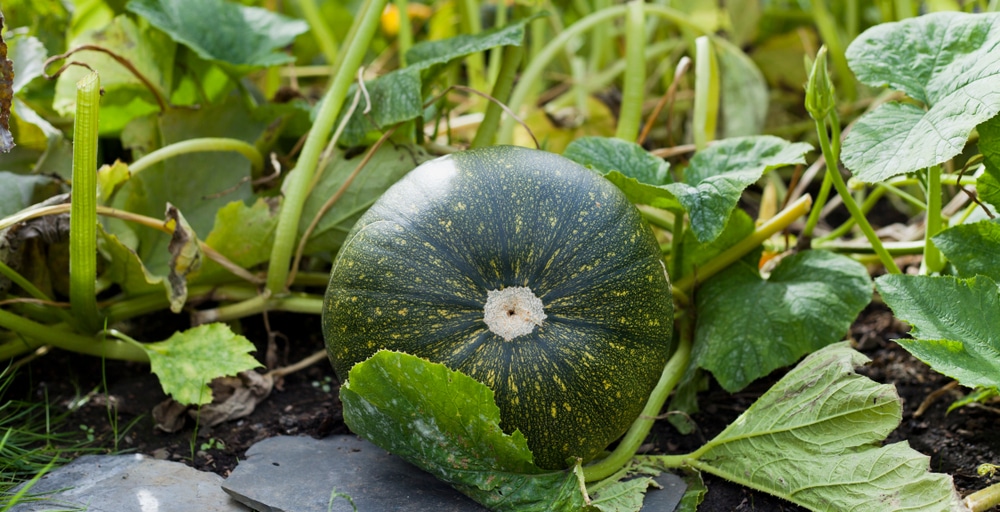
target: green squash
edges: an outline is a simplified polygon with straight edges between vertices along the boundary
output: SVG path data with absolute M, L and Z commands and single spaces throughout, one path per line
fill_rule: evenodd
M 569 458 L 592 459 L 627 430 L 646 402 L 672 350 L 672 295 L 656 239 L 636 209 L 614 185 L 595 173 L 559 155 L 507 145 L 459 152 L 422 164 L 389 189 L 359 220 L 336 258 L 324 302 L 323 331 L 334 370 L 343 380 L 352 366 L 382 349 L 404 351 L 464 372 L 494 390 L 502 428 L 509 433 L 518 428 L 525 436 L 539 468 L 564 469 Z

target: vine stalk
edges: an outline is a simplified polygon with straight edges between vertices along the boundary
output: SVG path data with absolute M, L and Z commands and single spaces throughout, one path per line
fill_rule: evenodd
M 361 7 L 346 39 L 347 45 L 342 47 L 337 62 L 333 67 L 336 71 L 316 119 L 307 137 L 300 156 L 295 166 L 286 179 L 284 200 L 279 216 L 268 269 L 267 293 L 277 295 L 285 292 L 286 282 L 302 212 L 319 159 L 346 97 L 348 88 L 367 51 L 387 0 L 366 0 Z

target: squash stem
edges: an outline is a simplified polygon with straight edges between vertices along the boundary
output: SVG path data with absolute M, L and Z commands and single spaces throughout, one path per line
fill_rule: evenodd
M 583 467 L 585 481 L 592 482 L 604 479 L 616 473 L 635 455 L 636 451 L 648 435 L 666 400 L 683 375 L 690 359 L 692 343 L 692 335 L 690 319 L 685 316 L 678 319 L 679 333 L 679 345 L 665 366 L 659 380 L 640 415 L 634 422 L 616 448 L 611 454 L 597 462 Z

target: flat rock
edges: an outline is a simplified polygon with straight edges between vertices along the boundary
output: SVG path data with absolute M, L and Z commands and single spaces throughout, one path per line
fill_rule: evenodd
M 235 501 L 221 489 L 222 477 L 213 473 L 201 472 L 181 463 L 159 460 L 137 454 L 133 455 L 86 455 L 43 476 L 28 492 L 33 495 L 39 495 L 42 499 L 21 502 L 11 510 L 17 512 L 31 512 L 53 510 L 86 510 L 90 512 L 117 512 L 128 511 L 151 512 L 248 512 L 247 508 Z
M 359 511 L 430 510 L 437 512 L 460 512 L 486 510 L 481 506 L 431 475 L 369 443 L 354 436 L 344 435 L 319 439 L 290 436 L 268 438 L 252 446 L 222 487 L 237 500 L 256 510 L 267 512 L 352 512 L 351 500 Z M 673 511 L 687 488 L 679 477 L 665 473 L 656 479 L 663 489 L 650 489 L 647 493 L 643 510 L 659 512 Z

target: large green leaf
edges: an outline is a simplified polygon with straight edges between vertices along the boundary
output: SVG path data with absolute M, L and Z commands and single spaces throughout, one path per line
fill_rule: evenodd
M 268 260 L 272 249 L 277 221 L 277 213 L 266 200 L 259 198 L 251 207 L 240 201 L 234 201 L 217 211 L 214 227 L 205 239 L 205 243 L 234 263 L 244 268 L 250 268 Z M 201 282 L 220 275 L 229 276 L 228 272 L 212 260 L 206 260 L 196 279 Z
M 139 27 L 129 16 L 121 15 L 100 31 L 86 33 L 69 44 L 73 46 L 92 44 L 106 48 L 129 61 L 161 95 L 168 93 L 173 79 L 175 44 L 163 33 L 148 27 Z M 154 112 L 159 109 L 153 93 L 138 77 L 109 55 L 102 52 L 92 51 L 80 51 L 69 59 L 85 63 L 100 73 L 102 87 L 105 93 L 102 97 L 100 113 L 100 129 L 102 134 L 117 133 L 133 118 Z M 80 66 L 70 66 L 57 79 L 53 108 L 62 115 L 70 115 L 76 110 L 76 83 L 90 71 Z
M 959 225 L 946 230 L 933 237 L 933 242 L 947 257 L 955 266 L 962 277 L 970 277 L 981 274 L 1000 282 L 1000 219 L 979 221 L 975 223 Z
M 362 101 L 352 116 L 339 142 L 341 146 L 361 145 L 366 142 L 366 134 L 374 131 L 383 130 L 398 123 L 415 119 L 424 114 L 422 85 L 435 75 L 435 71 L 450 61 L 499 46 L 520 46 L 524 36 L 524 25 L 534 17 L 518 20 L 504 27 L 473 34 L 463 34 L 449 38 L 422 42 L 413 46 L 407 53 L 408 66 L 365 82 L 368 99 Z M 352 86 L 348 96 L 352 98 L 357 86 Z M 369 105 L 370 111 L 364 112 Z
M 203 235 L 213 228 L 218 211 L 233 201 L 250 201 L 253 196 L 250 184 L 251 164 L 243 155 L 233 152 L 203 152 L 176 156 L 137 173 L 122 186 L 115 198 L 114 205 L 129 211 L 156 218 L 162 218 L 168 201 L 182 211 L 196 234 Z M 224 102 L 197 109 L 172 109 L 157 118 L 161 146 L 196 137 L 230 137 L 253 143 L 267 125 L 265 120 L 253 118 L 240 97 L 233 95 Z M 135 248 L 145 265 L 155 274 L 166 275 L 169 264 L 169 254 L 166 248 L 170 238 L 156 230 L 142 229 L 135 231 L 139 244 Z M 121 232 L 118 224 L 110 224 L 111 228 L 124 240 L 127 235 Z
M 854 372 L 854 367 L 867 362 L 867 357 L 853 350 L 844 342 L 824 348 L 809 356 L 769 390 L 727 428 L 697 452 L 695 467 L 738 483 L 776 495 L 813 510 L 842 510 L 879 512 L 893 510 L 937 512 L 966 510 L 954 489 L 951 476 L 929 472 L 930 458 L 912 449 L 904 442 L 882 446 L 881 442 L 901 421 L 901 406 L 894 387 L 888 384 L 879 384 Z
M 306 253 L 334 251 L 343 243 L 347 234 L 361 215 L 378 199 L 386 189 L 408 172 L 431 157 L 418 146 L 384 145 L 373 156 L 332 207 L 324 214 L 309 238 L 306 248 Z M 325 203 L 343 187 L 347 179 L 363 159 L 362 154 L 350 159 L 345 159 L 343 153 L 337 153 L 306 200 L 299 226 L 299 234 L 303 234 Z
M 700 242 L 711 242 L 722 232 L 744 189 L 758 180 L 766 172 L 778 167 L 805 163 L 804 154 L 813 148 L 807 143 L 790 143 L 775 136 L 754 136 L 721 140 L 696 154 L 684 174 L 683 183 L 675 183 L 666 185 L 688 213 L 692 229 Z
M 399 123 L 417 118 L 423 113 L 423 99 L 421 93 L 420 69 L 416 67 L 406 67 L 365 82 L 366 96 L 361 99 L 338 142 L 342 146 L 356 146 L 366 142 L 366 134 L 373 131 L 380 131 Z M 348 93 L 348 98 L 353 98 L 357 89 L 357 85 L 352 85 Z M 346 108 L 341 114 L 341 121 L 348 112 Z M 371 109 L 366 114 L 365 109 Z
M 847 51 L 848 63 L 861 82 L 876 87 L 888 86 L 903 92 L 921 104 L 890 102 L 861 117 L 844 141 L 842 155 L 844 163 L 861 181 L 880 182 L 897 175 L 936 165 L 957 155 L 962 151 L 973 128 L 1000 113 L 1000 13 L 976 14 L 940 12 L 898 22 L 881 24 L 867 30 L 852 42 Z
M 0 218 L 6 217 L 27 207 L 38 203 L 62 191 L 62 184 L 57 180 L 49 176 L 17 174 L 0 170 Z
M 493 510 L 540 511 L 578 510 L 584 503 L 574 471 L 545 472 L 534 465 L 524 436 L 518 431 L 506 435 L 499 426 L 499 409 L 489 388 L 462 373 L 450 370 L 443 365 L 398 352 L 380 351 L 369 359 L 354 366 L 341 389 L 344 419 L 353 432 L 439 478 Z
M 679 254 L 673 257 L 680 257 L 680 275 L 671 277 L 676 280 L 683 276 L 693 275 L 697 276 L 697 268 L 725 251 L 741 240 L 752 234 L 755 229 L 755 222 L 747 213 L 740 209 L 735 209 L 729 219 L 725 227 L 718 237 L 708 243 L 700 243 L 691 230 L 685 231 Z M 753 251 L 743 261 L 759 261 L 760 251 Z
M 671 182 L 669 172 L 670 166 L 668 162 L 651 154 L 641 146 L 633 142 L 615 138 L 605 137 L 589 136 L 576 139 L 566 147 L 563 156 L 604 174 L 617 171 L 644 184 L 654 185 L 663 185 Z
M 426 41 L 413 45 L 406 54 L 406 60 L 409 66 L 425 69 L 440 64 L 445 64 L 455 59 L 500 46 L 520 46 L 524 38 L 524 27 L 526 23 L 536 17 L 530 17 L 515 21 L 503 27 L 484 31 L 477 34 L 462 34 L 445 39 Z
M 174 40 L 187 46 L 205 59 L 222 63 L 241 74 L 256 68 L 273 66 L 291 62 L 294 58 L 278 50 L 292 43 L 296 37 L 308 30 L 308 26 L 303 20 L 294 20 L 261 8 L 244 6 L 228 0 L 132 0 L 125 6 L 128 10 L 145 18 L 149 23 L 170 35 Z
M 150 359 L 151 371 L 158 376 L 164 391 L 180 403 L 190 405 L 200 405 L 212 402 L 212 392 L 208 384 L 215 378 L 232 375 L 261 366 L 249 353 L 255 350 L 254 345 L 244 337 L 233 333 L 226 324 L 213 323 L 195 327 L 182 332 L 177 332 L 165 341 L 142 344 Z
M 1000 387 L 1000 325 L 997 321 L 1000 316 L 1000 290 L 994 280 L 982 275 L 967 279 L 961 279 L 949 276 L 934 277 L 930 276 L 886 275 L 876 279 L 877 290 L 896 316 L 912 325 L 911 338 L 895 340 L 904 348 L 939 372 L 955 379 L 965 386 Z
M 739 261 L 706 282 L 697 292 L 698 319 L 695 334 L 695 360 L 699 366 L 710 371 L 727 391 L 736 392 L 754 380 L 780 367 L 790 365 L 804 355 L 842 339 L 858 314 L 870 301 L 872 292 L 871 280 L 864 266 L 847 257 L 815 249 L 784 258 L 767 279 L 761 277 L 756 267 Z
M 762 72 L 752 60 L 736 46 L 728 43 L 720 43 L 715 45 L 721 79 L 721 110 L 723 138 L 758 135 L 764 127 L 768 112 L 769 94 L 766 82 Z M 744 2 L 749 5 L 757 2 Z
M 602 174 L 624 192 L 631 202 L 638 204 L 644 204 L 668 210 L 681 211 L 682 207 L 665 185 L 672 182 L 669 172 L 669 163 L 662 159 L 654 156 L 636 143 L 609 137 L 588 136 L 575 139 L 564 150 L 563 155 Z

